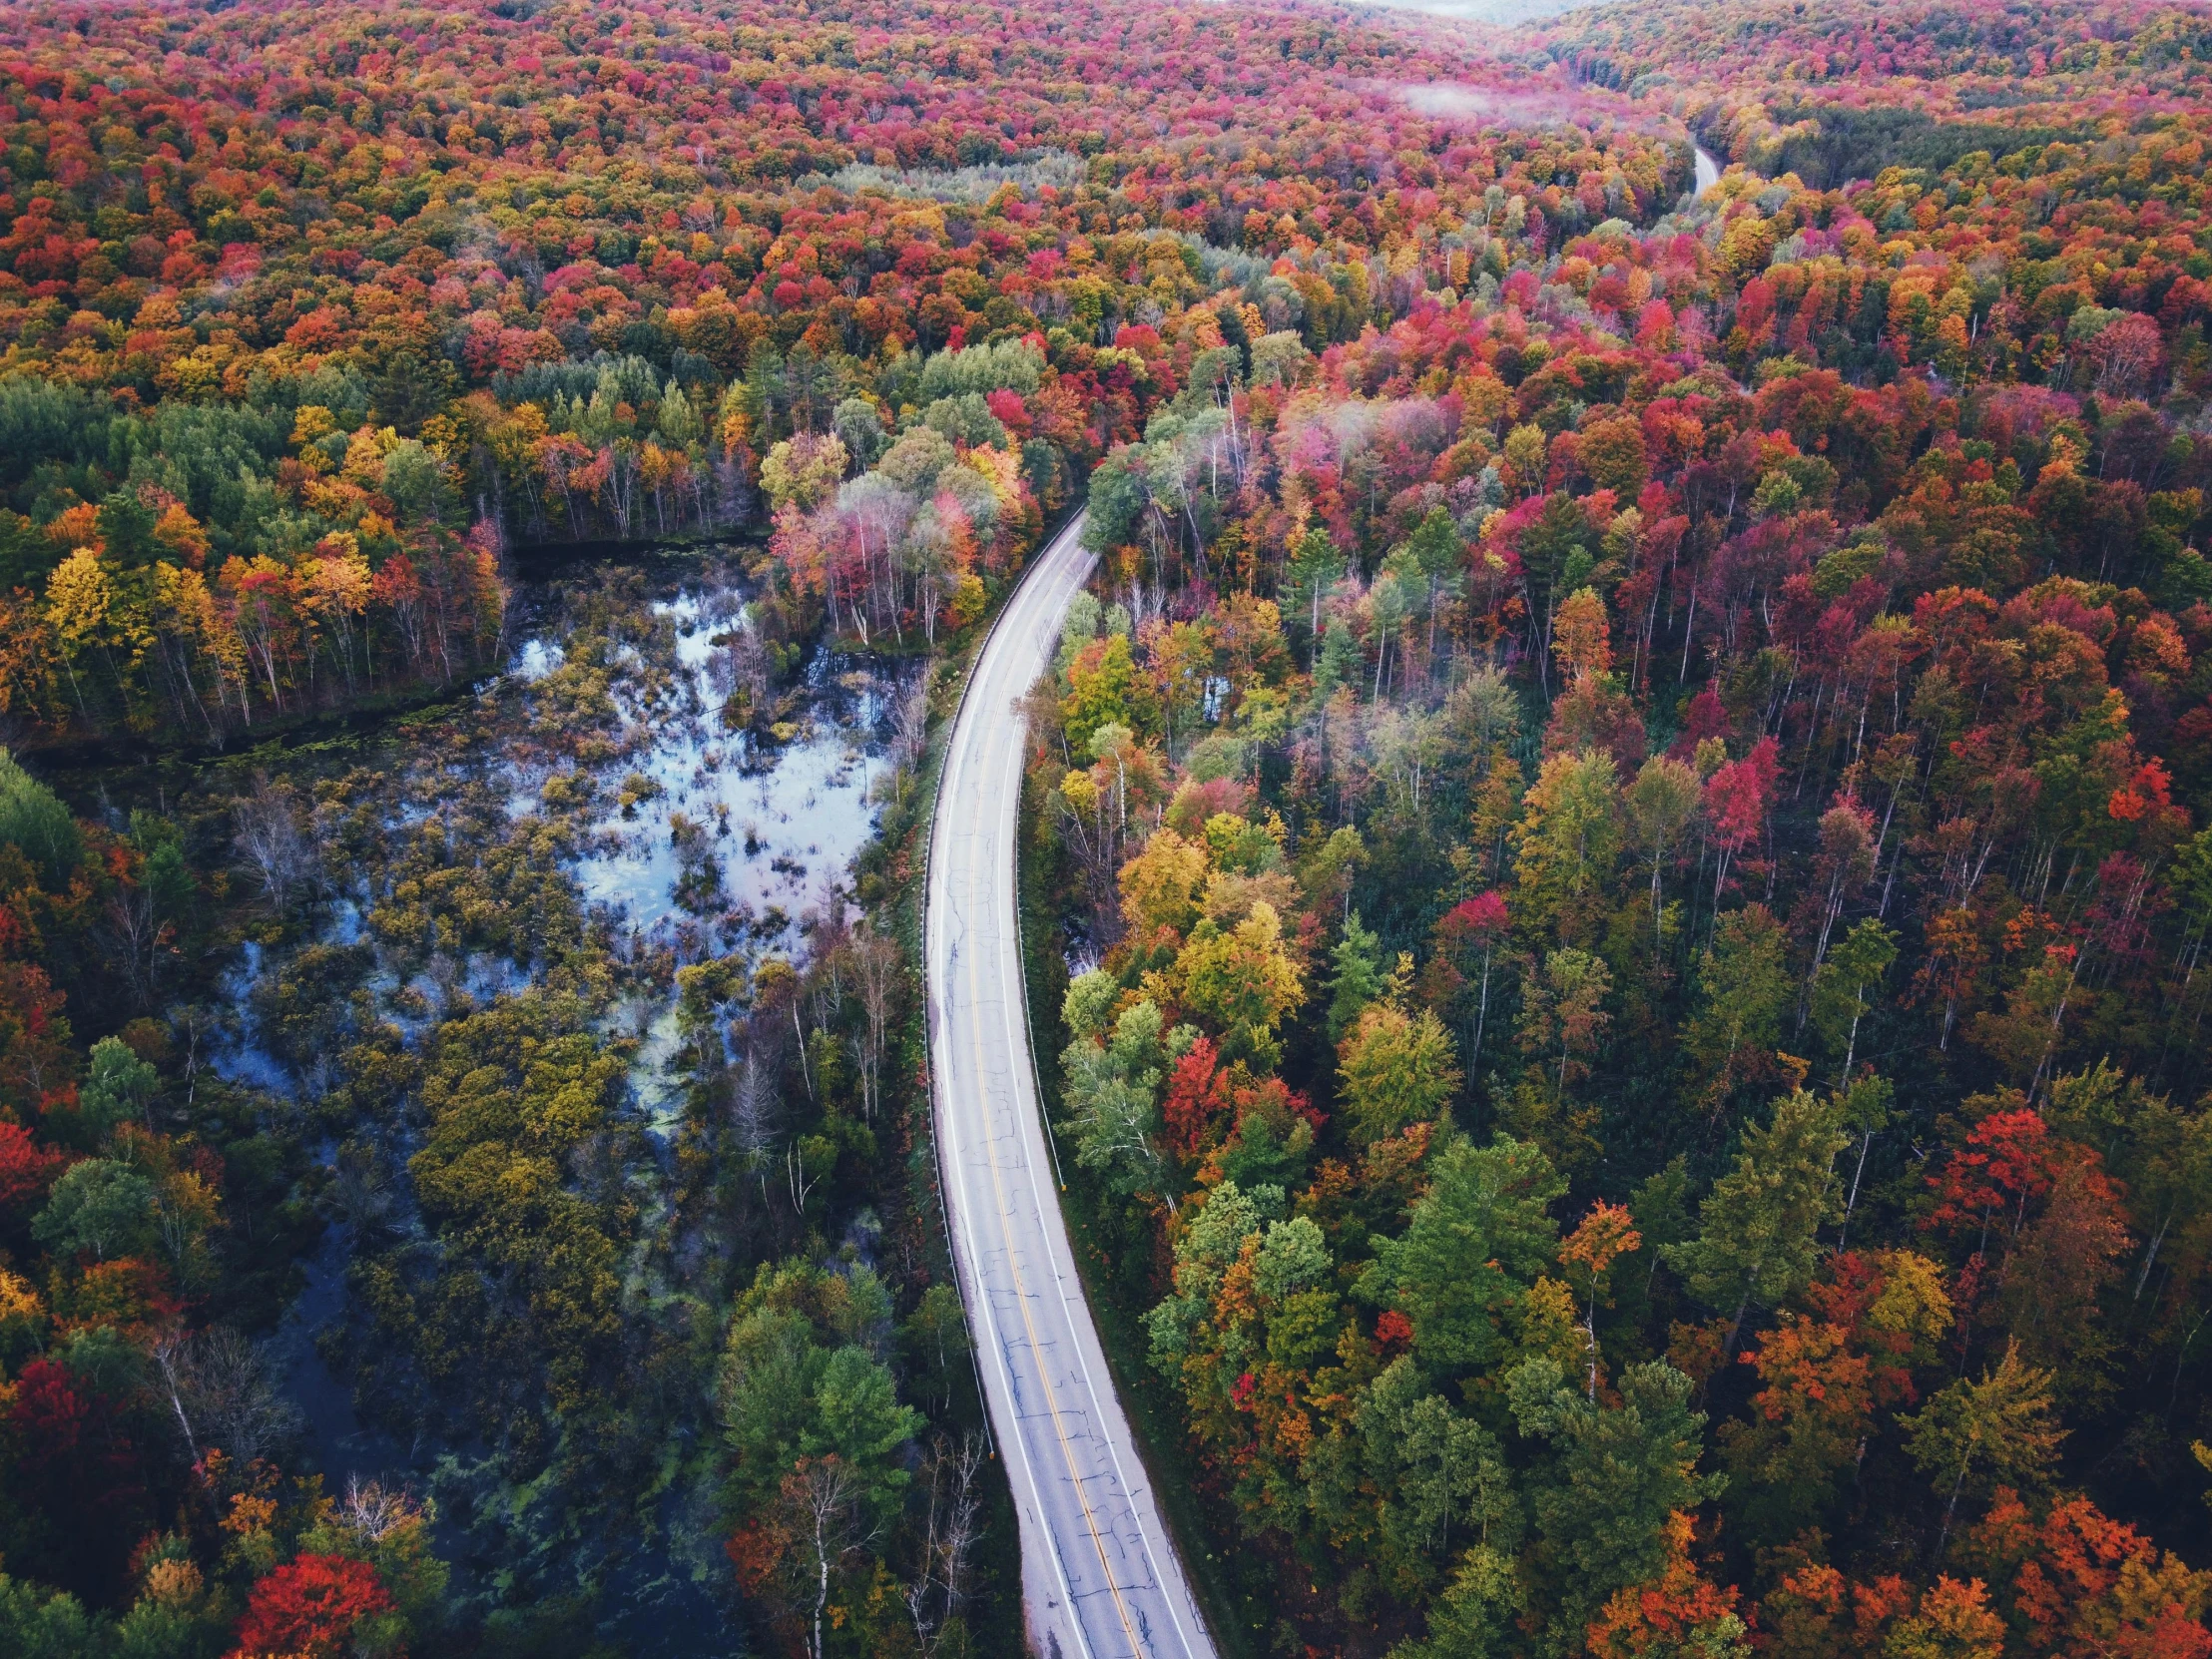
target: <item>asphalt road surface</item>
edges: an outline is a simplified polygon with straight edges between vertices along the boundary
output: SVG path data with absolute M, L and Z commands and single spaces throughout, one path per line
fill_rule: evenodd
M 1215 1652 L 1158 1509 L 1074 1268 L 1034 1085 L 1015 902 L 1017 819 L 1025 734 L 1018 703 L 1050 662 L 1066 607 L 1089 573 L 1079 514 L 1033 563 L 983 649 L 950 741 L 932 834 L 926 903 L 927 987 L 936 1127 L 952 1246 L 1000 1458 L 1004 1458 L 1019 1519 L 1024 1604 L 1032 1645 L 1049 1659 L 1210 1659 Z

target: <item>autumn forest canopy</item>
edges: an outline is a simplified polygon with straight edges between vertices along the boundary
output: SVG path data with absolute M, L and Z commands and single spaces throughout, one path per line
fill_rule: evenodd
M 1035 1045 L 1090 1300 L 1222 1652 L 1257 1656 L 2212 1659 L 2212 17 L 2155 0 L 1654 0 L 1508 30 L 1313 4 L 152 3 L 0 9 L 0 1652 L 63 1656 L 1000 1653 L 1020 1641 L 1015 1511 L 992 1456 L 934 1187 L 916 900 L 939 743 L 969 655 L 1027 561 L 1078 510 L 1097 568 L 1028 700 L 1021 879 Z M 738 901 L 836 707 L 870 823 L 798 907 Z M 648 860 L 661 910 L 601 877 L 619 845 Z M 723 769 L 761 791 L 759 822 L 708 804 Z

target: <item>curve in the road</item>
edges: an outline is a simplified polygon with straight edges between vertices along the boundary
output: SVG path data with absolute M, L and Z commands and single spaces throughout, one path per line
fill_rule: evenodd
M 1694 163 L 1694 194 L 1701 195 L 1720 180 L 1720 168 L 1716 160 L 1703 146 L 1693 141 Z
M 1149 1483 L 1085 1300 L 1054 1188 L 1031 1057 L 1015 884 L 1025 730 L 1018 704 L 1048 665 L 1067 606 L 1090 572 L 1078 515 L 1033 562 L 978 654 L 949 741 L 931 833 L 925 902 L 925 952 L 931 1072 L 939 1162 L 954 1264 L 978 1353 L 988 1410 L 1019 1514 L 1025 1611 L 1036 1651 L 1069 1659 L 1212 1659 L 1214 1649 Z

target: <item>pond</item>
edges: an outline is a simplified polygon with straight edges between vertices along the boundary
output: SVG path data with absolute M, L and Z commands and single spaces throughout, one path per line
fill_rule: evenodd
M 633 951 L 670 952 L 681 962 L 711 954 L 772 952 L 797 962 L 807 953 L 802 924 L 840 903 L 853 857 L 875 832 L 872 794 L 893 709 L 911 674 L 895 665 L 816 652 L 768 737 L 729 730 L 721 716 L 744 666 L 749 627 L 744 585 L 726 573 L 701 579 L 665 572 L 651 611 L 670 625 L 667 654 L 625 653 L 613 692 L 623 717 L 622 755 L 599 768 L 609 806 L 588 822 L 586 845 L 571 870 L 588 904 L 618 914 Z M 662 993 L 628 1009 L 645 1038 L 632 1084 L 656 1131 L 667 1131 L 680 1105 L 660 1073 L 675 1041 L 675 996 Z M 526 688 L 564 662 L 558 578 L 518 594 L 524 619 L 509 675 Z M 517 766 L 509 811 L 525 815 L 539 810 L 543 777 Z M 635 695 L 643 683 L 663 692 L 649 702 Z
M 329 1226 L 268 1351 L 304 1422 L 302 1438 L 329 1491 L 377 1477 L 435 1490 L 486 1448 L 397 1433 L 346 1376 L 347 1342 L 358 1340 L 348 1274 L 357 1247 L 337 1138 L 315 1112 L 349 1028 L 366 1013 L 416 1046 L 440 1019 L 543 981 L 549 950 L 525 925 L 496 947 L 441 938 L 432 953 L 394 943 L 377 911 L 395 898 L 409 837 L 531 835 L 556 823 L 557 869 L 541 871 L 615 967 L 599 1016 L 607 1034 L 636 1039 L 626 1103 L 645 1150 L 629 1173 L 647 1239 L 626 1271 L 630 1296 L 662 1299 L 649 1236 L 664 1207 L 658 1187 L 687 1106 L 684 1084 L 668 1070 L 678 1044 L 675 968 L 710 957 L 804 961 L 815 925 L 844 914 L 852 861 L 876 829 L 875 789 L 917 669 L 897 662 L 780 648 L 758 636 L 748 583 L 734 558 L 712 554 L 608 571 L 579 563 L 517 582 L 509 609 L 507 668 L 434 717 L 404 716 L 369 734 L 186 768 L 115 770 L 65 781 L 88 812 L 146 796 L 158 769 L 164 809 L 196 791 L 209 798 L 347 780 L 346 821 L 326 810 L 312 819 L 317 875 L 238 944 L 222 973 L 203 1055 L 224 1080 L 271 1096 L 312 1142 L 327 1178 Z M 731 1578 L 714 1533 L 712 1495 L 698 1482 L 662 1497 L 656 1541 L 605 1562 L 605 1633 L 642 1654 L 736 1650 L 719 1593 Z M 284 979 L 304 962 L 335 956 L 349 963 L 319 1009 L 301 1013 Z M 441 1544 L 464 1594 L 476 1544 L 447 1508 Z M 419 1130 L 387 1130 L 386 1162 L 400 1169 Z M 403 1190 L 383 1223 L 422 1233 Z M 376 855 L 349 854 L 367 833 Z M 462 801 L 492 803 L 472 818 Z

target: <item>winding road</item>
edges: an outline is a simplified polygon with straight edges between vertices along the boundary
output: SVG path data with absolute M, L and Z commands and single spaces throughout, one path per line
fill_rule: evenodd
M 1701 145 L 1693 141 L 1694 163 L 1694 194 L 1701 195 L 1719 181 L 1720 169 L 1716 159 Z
M 1080 542 L 1081 513 L 1037 557 L 996 623 L 977 660 L 950 739 L 931 835 L 924 918 L 931 1071 L 940 1168 L 952 1249 L 996 1440 L 1018 1509 L 1025 1611 L 1033 1650 L 1047 1659 L 1211 1659 L 1215 1651 L 1151 1489 L 1075 1270 L 1035 1090 L 1016 903 L 1016 856 L 1025 729 L 1018 705 L 1050 661 L 1065 610 L 1093 564 Z

